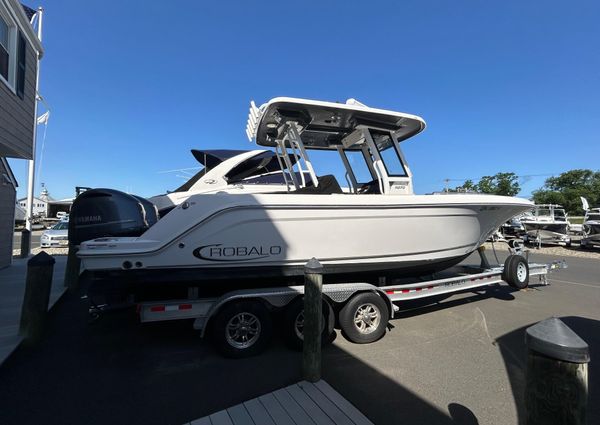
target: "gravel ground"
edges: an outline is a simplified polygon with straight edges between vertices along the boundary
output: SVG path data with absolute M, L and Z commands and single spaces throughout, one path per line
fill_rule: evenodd
M 559 257 L 574 257 L 594 259 L 600 259 L 600 249 L 594 249 L 584 250 L 580 248 L 578 244 L 574 244 L 569 248 L 558 245 L 543 245 L 540 249 L 529 246 L 526 248 L 532 253 L 556 256 Z M 494 244 L 496 251 L 508 251 L 508 245 L 503 242 L 496 242 Z M 493 248 L 492 243 L 486 242 L 485 244 L 486 250 L 492 250 Z
M 43 251 L 53 256 L 66 255 L 68 254 L 68 248 L 64 247 L 65 248 L 42 248 L 38 247 L 32 249 L 32 254 L 35 255 Z M 13 249 L 13 257 L 19 257 L 20 255 L 20 249 Z

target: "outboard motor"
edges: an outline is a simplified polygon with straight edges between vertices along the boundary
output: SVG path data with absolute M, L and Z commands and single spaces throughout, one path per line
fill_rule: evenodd
M 78 245 L 82 242 L 103 237 L 132 237 L 139 236 L 158 221 L 158 212 L 155 205 L 144 198 L 112 189 L 92 189 L 84 192 L 77 197 L 72 206 L 69 218 L 69 244 Z

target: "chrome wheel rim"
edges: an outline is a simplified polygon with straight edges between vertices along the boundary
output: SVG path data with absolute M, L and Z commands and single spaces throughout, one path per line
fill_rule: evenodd
M 517 278 L 518 278 L 520 282 L 524 282 L 527 276 L 527 270 L 525 264 L 521 262 L 517 267 Z
M 296 317 L 294 324 L 294 331 L 297 337 L 301 340 L 303 340 L 303 334 L 305 323 L 304 310 L 302 310 Z M 321 324 L 321 331 L 322 333 L 325 328 L 325 317 L 322 317 Z
M 226 326 L 226 341 L 233 347 L 240 349 L 246 349 L 254 345 L 260 336 L 261 328 L 260 320 L 253 314 L 247 312 L 243 312 L 235 315 L 229 320 Z
M 301 311 L 296 317 L 296 319 L 294 325 L 294 330 L 296 334 L 297 337 L 301 340 L 303 340 L 304 320 L 304 311 Z
M 379 308 L 375 305 L 370 303 L 366 303 L 359 306 L 356 311 L 354 317 L 354 324 L 356 328 L 360 333 L 365 334 L 369 334 L 375 331 L 379 326 L 381 318 L 381 314 Z

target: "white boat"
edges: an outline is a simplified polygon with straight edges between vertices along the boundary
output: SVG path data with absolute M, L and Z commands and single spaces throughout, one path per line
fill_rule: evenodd
M 584 205 L 585 215 L 583 223 L 583 237 L 580 242 L 582 248 L 589 247 L 600 246 L 600 208 L 590 208 L 586 199 L 582 197 L 583 207 Z
M 569 228 L 570 224 L 567 218 L 567 214 L 562 206 L 551 204 L 543 204 L 541 205 L 536 205 L 532 212 L 526 215 L 521 219 L 521 223 L 525 229 L 525 241 L 539 244 L 548 243 L 563 243 L 567 246 L 571 246 L 571 238 L 569 234 Z
M 219 150 L 194 150 L 190 151 L 194 157 L 204 167 L 182 185 L 173 191 L 147 199 L 157 206 L 159 215 L 163 216 L 176 206 L 180 204 L 194 194 L 223 192 L 236 193 L 265 193 L 287 191 L 287 186 L 277 157 L 273 152 L 266 150 L 252 150 L 248 151 L 223 149 Z
M 223 291 L 227 283 L 240 287 L 258 282 L 264 286 L 271 278 L 277 282 L 298 279 L 306 262 L 314 256 L 322 262 L 327 281 L 360 276 L 382 276 L 390 273 L 427 274 L 455 265 L 473 252 L 505 221 L 532 208 L 533 204 L 526 199 L 480 194 L 448 194 L 414 195 L 412 175 L 399 144 L 425 129 L 425 123 L 419 116 L 367 107 L 351 99 L 344 104 L 289 98 L 275 98 L 258 108 L 252 104 L 246 133 L 257 145 L 273 148 L 282 166 L 281 173 L 290 189 L 282 193 L 221 193 L 192 195 L 155 223 L 147 226 L 135 213 L 128 195 L 108 201 L 117 212 L 111 215 L 120 223 L 137 221 L 141 224 L 127 236 L 102 238 L 84 241 L 78 236 L 117 223 L 94 212 L 94 193 L 86 192 L 75 201 L 71 216 L 73 241 L 80 244 L 78 255 L 87 274 L 98 287 L 111 284 L 148 288 L 151 282 L 188 286 L 201 286 L 204 291 Z M 334 151 L 344 169 L 348 188 L 343 190 L 333 175 L 317 175 L 307 152 L 312 150 Z

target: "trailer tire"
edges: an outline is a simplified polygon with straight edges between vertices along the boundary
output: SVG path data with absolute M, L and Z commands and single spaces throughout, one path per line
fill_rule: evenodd
M 265 306 L 261 302 L 245 300 L 231 302 L 218 313 L 213 322 L 212 334 L 215 346 L 222 355 L 229 358 L 243 358 L 257 355 L 264 351 L 271 339 L 273 326 L 271 315 Z
M 524 289 L 528 286 L 529 280 L 529 267 L 526 259 L 520 255 L 511 255 L 505 260 L 503 274 L 503 280 L 507 282 L 512 287 L 519 289 Z
M 283 319 L 283 334 L 286 344 L 291 348 L 295 350 L 302 351 L 303 347 L 303 336 L 299 326 L 303 326 L 303 313 L 304 311 L 303 298 L 299 297 L 286 308 Z M 335 319 L 334 311 L 329 303 L 323 299 L 322 309 L 323 313 L 323 327 L 321 337 L 321 342 L 322 346 L 331 342 L 331 337 L 334 331 Z
M 339 323 L 345 337 L 349 340 L 355 343 L 364 344 L 373 342 L 381 338 L 385 333 L 389 318 L 389 312 L 387 304 L 383 298 L 377 294 L 372 292 L 363 292 L 352 297 L 341 310 L 339 316 Z

